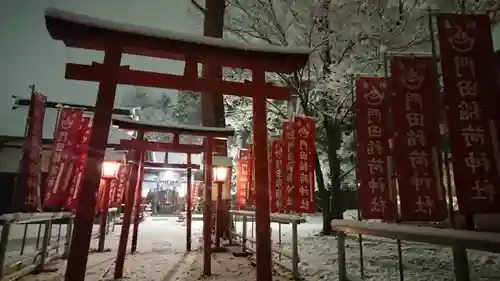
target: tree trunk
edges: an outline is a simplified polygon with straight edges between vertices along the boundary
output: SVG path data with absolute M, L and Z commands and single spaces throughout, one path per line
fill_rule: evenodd
M 223 93 L 215 93 L 203 93 L 201 97 L 202 109 L 202 122 L 203 126 L 220 127 L 225 127 L 225 117 L 223 97 Z M 226 4 L 226 0 L 205 0 L 204 25 L 204 36 L 219 38 L 223 38 L 224 18 Z M 220 216 L 221 220 L 217 219 L 216 223 L 220 224 L 218 228 L 222 231 L 221 236 L 225 237 L 229 235 L 229 229 L 228 225 L 230 200 L 225 200 L 223 206 L 228 206 L 228 208 L 223 208 L 218 216 Z M 210 65 L 204 64 L 202 70 L 202 76 L 209 78 L 222 79 L 222 67 L 219 65 Z M 227 144 L 224 140 L 223 143 L 219 142 L 215 142 L 216 147 L 221 147 L 223 148 L 214 152 L 221 156 L 227 156 Z M 215 206 L 215 202 L 212 203 Z
M 324 124 L 326 132 L 328 143 L 328 158 L 330 170 L 331 185 L 330 186 L 330 207 L 329 220 L 338 219 L 343 219 L 344 207 L 342 203 L 341 184 L 341 164 L 337 152 L 340 148 L 341 145 L 342 133 L 339 127 L 331 120 L 325 120 Z
M 323 220 L 322 235 L 330 235 L 331 233 L 330 218 L 329 220 L 330 214 L 330 201 L 329 194 L 324 182 L 323 174 L 321 170 L 321 166 L 318 157 L 316 157 L 316 177 L 318 185 L 318 190 L 320 197 L 320 203 L 322 214 Z
M 225 0 L 205 0 L 204 27 L 204 36 L 210 37 L 221 38 L 223 37 L 224 18 L 225 8 Z M 204 93 L 201 95 L 202 109 L 202 124 L 205 126 L 216 126 L 225 127 L 225 119 L 223 99 L 223 95 L 220 93 Z M 217 78 L 222 78 L 222 67 L 218 65 L 209 65 L 203 64 L 202 75 L 204 77 Z

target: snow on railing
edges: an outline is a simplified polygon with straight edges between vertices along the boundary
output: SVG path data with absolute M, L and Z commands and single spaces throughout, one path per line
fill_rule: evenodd
M 70 249 L 73 226 L 74 213 L 69 212 L 42 212 L 38 213 L 17 213 L 5 214 L 0 216 L 1 233 L 0 240 L 0 281 L 9 280 L 16 280 L 24 276 L 33 272 L 43 272 L 46 264 L 58 258 L 64 258 L 68 256 Z M 109 212 L 113 218 L 109 220 L 106 227 L 108 232 L 112 221 L 112 231 L 114 231 L 114 221 L 116 218 L 117 208 L 110 208 Z M 53 225 L 57 226 L 57 234 L 53 235 Z M 15 250 L 9 247 L 9 243 L 16 245 Z M 92 237 L 96 238 L 94 232 Z
M 337 240 L 338 254 L 338 273 L 339 281 L 357 280 L 360 278 L 353 276 L 348 276 L 346 269 L 346 250 L 345 243 L 346 233 L 375 236 L 385 238 L 403 240 L 430 244 L 444 246 L 449 246 L 453 248 L 453 259 L 455 280 L 462 281 L 469 281 L 468 261 L 466 249 L 470 249 L 495 253 L 500 253 L 500 234 L 495 233 L 450 229 L 443 229 L 425 226 L 416 226 L 382 223 L 362 222 L 351 220 L 335 220 L 331 222 L 332 228 L 338 232 Z M 404 274 L 400 267 L 400 278 Z
M 278 247 L 272 246 L 272 252 L 278 256 L 278 258 L 273 260 L 274 263 L 282 268 L 291 272 L 293 279 L 298 280 L 299 278 L 299 264 L 300 260 L 298 252 L 298 233 L 297 228 L 298 224 L 302 223 L 306 220 L 299 215 L 285 214 L 279 214 L 275 213 L 270 215 L 271 222 L 278 223 L 278 245 L 281 245 L 281 224 L 292 224 L 292 251 L 287 251 Z M 234 220 L 233 217 L 242 217 L 242 231 L 239 233 L 234 229 L 230 238 L 234 237 L 239 238 L 242 252 L 245 253 L 249 251 L 251 252 L 255 252 L 256 240 L 253 239 L 253 221 L 255 217 L 255 211 L 246 211 L 230 210 L 231 218 L 231 225 Z M 252 218 L 252 238 L 248 237 L 248 218 Z M 289 264 L 282 261 L 282 256 L 290 260 L 291 266 Z M 248 247 L 247 242 L 252 246 Z

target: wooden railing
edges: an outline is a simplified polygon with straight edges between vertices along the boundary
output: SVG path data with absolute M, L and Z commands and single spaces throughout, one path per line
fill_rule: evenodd
M 36 271 L 43 271 L 46 264 L 58 258 L 64 258 L 68 256 L 70 249 L 73 227 L 73 223 L 74 215 L 70 212 L 43 212 L 41 213 L 21 213 L 5 214 L 0 216 L 1 233 L 0 240 L 0 281 L 14 280 Z M 110 217 L 115 217 L 117 210 L 116 208 L 109 209 Z M 114 220 L 110 219 L 106 227 L 108 232 L 111 224 L 114 230 Z M 93 238 L 98 238 L 98 232 L 93 233 Z M 55 227 L 57 234 L 52 233 Z
M 442 229 L 431 227 L 412 226 L 384 223 L 362 222 L 351 220 L 334 220 L 331 224 L 333 229 L 338 231 L 337 243 L 338 251 L 338 281 L 348 281 L 361 280 L 361 278 L 356 276 L 348 276 L 346 268 L 346 250 L 345 243 L 346 233 L 350 233 L 362 235 L 367 235 L 386 238 L 425 243 L 429 244 L 452 247 L 453 251 L 452 255 L 455 279 L 459 281 L 470 281 L 468 266 L 467 249 L 483 251 L 494 253 L 500 253 L 500 235 L 496 233 L 480 232 L 450 229 Z M 400 281 L 402 278 L 404 269 L 400 265 Z
M 273 262 L 277 265 L 291 272 L 294 279 L 299 279 L 299 264 L 300 260 L 298 250 L 298 235 L 297 228 L 299 224 L 304 222 L 304 218 L 297 215 L 281 214 L 271 214 L 271 222 L 279 223 L 279 232 L 281 232 L 281 224 L 292 225 L 292 241 L 291 245 L 292 247 L 291 251 L 287 251 L 278 247 L 272 246 L 272 252 L 277 255 L 278 258 L 274 258 Z M 256 240 L 248 236 L 248 226 L 249 218 L 255 219 L 255 211 L 243 211 L 231 210 L 230 212 L 232 221 L 236 221 L 234 217 L 242 217 L 242 230 L 239 234 L 236 230 L 232 232 L 232 236 L 239 239 L 243 252 L 250 251 L 255 253 L 255 248 Z M 282 257 L 287 258 L 289 262 L 283 262 Z M 281 245 L 281 234 L 279 234 L 280 241 L 277 243 Z

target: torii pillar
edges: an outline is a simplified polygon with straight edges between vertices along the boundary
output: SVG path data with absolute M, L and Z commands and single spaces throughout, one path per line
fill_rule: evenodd
M 174 89 L 206 93 L 220 93 L 253 98 L 254 154 L 256 163 L 267 163 L 267 126 L 265 110 L 267 99 L 289 100 L 294 89 L 265 83 L 265 72 L 293 74 L 306 65 L 311 50 L 269 46 L 254 46 L 242 43 L 213 38 L 180 35 L 175 33 L 128 26 L 124 28 L 118 24 L 64 11 L 50 9 L 45 12 L 46 26 L 52 38 L 63 41 L 65 46 L 102 51 L 106 54 L 103 63 L 94 63 L 87 65 L 67 63 L 66 68 L 66 79 L 99 82 L 99 87 L 96 105 L 95 120 L 90 141 L 89 157 L 86 168 L 81 196 L 76 214 L 75 231 L 72 244 L 67 266 L 66 281 L 84 281 L 96 196 L 101 171 L 99 165 L 103 160 L 117 84 Z M 259 165 L 255 168 L 257 239 L 257 281 L 272 281 L 271 244 L 267 165 Z M 134 70 L 120 64 L 122 54 L 128 54 L 186 61 L 185 74 L 181 75 Z M 207 77 L 200 78 L 197 72 L 197 64 L 252 70 L 253 79 L 251 83 L 243 83 Z M 295 75 L 295 80 L 300 80 L 299 75 Z M 211 161 L 212 157 L 205 157 Z
M 149 151 L 197 154 L 204 153 L 205 184 L 210 187 L 212 183 L 212 156 L 213 146 L 212 139 L 226 139 L 234 134 L 234 130 L 229 128 L 218 128 L 196 127 L 185 126 L 181 127 L 173 125 L 142 122 L 124 118 L 114 117 L 113 124 L 123 130 L 138 131 L 138 137 L 134 140 L 129 140 L 121 139 L 118 149 L 135 150 L 138 168 L 136 168 L 138 181 L 135 188 L 131 187 L 128 194 L 117 257 L 115 264 L 115 268 L 114 279 L 123 278 L 123 269 L 133 203 L 134 193 L 134 189 L 136 194 L 136 200 L 135 205 L 136 209 L 132 245 L 132 254 L 137 247 L 138 229 L 138 219 L 140 203 L 141 180 L 144 166 L 144 152 Z M 205 202 L 204 222 L 208 219 L 208 223 L 204 223 L 204 272 L 210 274 L 210 247 L 210 224 L 211 199 L 210 195 Z M 174 135 L 172 143 L 142 140 L 145 132 L 169 133 Z M 188 135 L 201 136 L 205 138 L 204 145 L 190 144 L 180 144 L 180 135 Z M 190 250 L 191 244 L 191 230 L 189 224 L 186 230 L 187 238 L 187 250 Z M 190 164 L 190 158 L 187 164 L 179 167 L 187 169 L 189 174 L 191 168 L 200 166 Z M 205 188 L 205 195 L 211 194 L 211 188 Z M 177 166 L 170 164 L 160 164 L 163 166 L 172 167 Z

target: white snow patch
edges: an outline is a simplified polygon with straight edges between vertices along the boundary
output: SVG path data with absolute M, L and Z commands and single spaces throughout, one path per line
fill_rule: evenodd
M 308 280 L 337 280 L 337 241 L 335 237 L 329 236 L 316 236 L 322 229 L 322 218 L 320 214 L 307 217 L 307 222 L 299 225 L 298 230 L 299 257 L 301 261 L 299 265 L 301 275 Z M 450 247 L 443 247 L 427 244 L 406 241 L 402 241 L 405 281 L 412 281 L 428 280 L 433 281 L 449 281 L 454 280 L 453 271 L 452 251 Z M 363 235 L 363 255 L 365 280 L 381 281 L 386 280 L 398 280 L 398 261 L 396 240 Z M 471 280 L 500 280 L 500 255 L 487 252 L 469 250 L 468 254 Z M 356 235 L 349 235 L 346 240 L 347 268 L 349 275 L 360 277 L 360 245 Z M 291 225 L 281 225 L 281 245 L 278 233 L 279 224 L 271 223 L 273 245 L 291 251 L 292 229 Z M 255 228 L 250 221 L 247 226 L 248 237 L 255 239 Z M 356 211 L 350 210 L 344 213 L 344 218 L 355 220 L 357 216 Z M 242 222 L 236 222 L 237 232 L 242 232 Z
M 307 55 L 313 51 L 307 48 L 297 48 L 283 47 L 268 45 L 251 45 L 234 41 L 223 39 L 185 34 L 147 27 L 141 27 L 134 25 L 117 23 L 92 17 L 85 15 L 70 12 L 54 8 L 49 8 L 45 10 L 45 16 L 56 18 L 93 27 L 101 28 L 123 32 L 154 37 L 180 41 L 197 44 L 209 45 L 215 47 L 238 49 L 248 51 L 289 54 L 302 54 Z
M 140 121 L 134 120 L 130 118 L 124 117 L 120 117 L 116 116 L 118 117 L 113 117 L 113 121 L 116 121 L 131 124 L 146 126 L 150 126 L 168 129 L 178 130 L 180 131 L 184 130 L 187 132 L 184 134 L 189 134 L 189 132 L 203 131 L 208 132 L 232 133 L 234 133 L 234 128 L 228 127 L 213 127 L 193 126 L 187 125 L 171 124 L 163 122 L 145 121 Z

